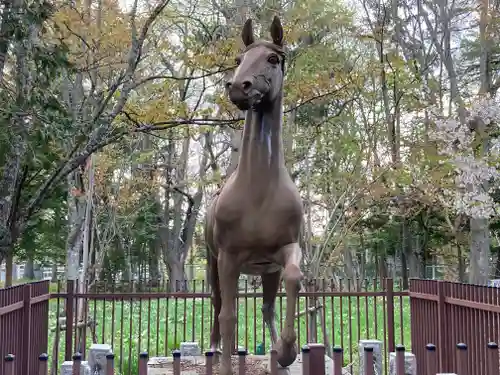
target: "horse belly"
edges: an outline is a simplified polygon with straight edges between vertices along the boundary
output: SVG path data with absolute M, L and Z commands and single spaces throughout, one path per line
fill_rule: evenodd
M 277 272 L 281 270 L 282 266 L 278 264 L 268 261 L 264 260 L 260 261 L 256 260 L 251 260 L 242 264 L 240 273 L 247 275 L 260 275 Z

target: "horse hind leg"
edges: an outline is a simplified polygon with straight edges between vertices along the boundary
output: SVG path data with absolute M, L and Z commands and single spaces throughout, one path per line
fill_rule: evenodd
M 221 296 L 219 279 L 218 270 L 217 260 L 209 251 L 208 257 L 210 273 L 211 299 L 213 307 L 213 323 L 211 331 L 210 340 L 210 349 L 215 352 L 218 351 L 221 339 L 219 320 L 219 316 L 221 309 Z
M 281 279 L 281 271 L 276 271 L 278 272 L 262 274 L 263 300 L 262 313 L 264 322 L 267 326 L 269 330 L 272 344 L 274 347 L 277 342 L 278 336 L 276 327 L 275 304 L 276 296 L 278 291 Z

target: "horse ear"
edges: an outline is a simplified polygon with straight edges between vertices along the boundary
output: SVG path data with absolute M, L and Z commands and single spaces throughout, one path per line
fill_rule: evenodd
M 275 45 L 281 46 L 283 46 L 283 28 L 280 21 L 279 17 L 275 16 L 271 25 L 270 30 L 271 36 Z
M 254 43 L 254 37 L 253 32 L 252 19 L 247 19 L 247 20 L 244 25 L 241 36 L 245 46 L 248 46 Z

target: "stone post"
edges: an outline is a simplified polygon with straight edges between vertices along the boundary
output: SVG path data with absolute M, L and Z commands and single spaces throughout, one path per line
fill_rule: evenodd
M 65 361 L 61 364 L 61 368 L 60 375 L 72 375 L 73 373 L 73 361 Z M 91 369 L 88 362 L 86 361 L 81 361 L 80 368 L 80 375 L 91 375 Z
M 111 346 L 108 344 L 92 344 L 89 349 L 89 358 L 88 362 L 93 375 L 97 371 L 99 375 L 106 375 L 106 368 L 107 364 L 106 355 L 111 352 Z
M 360 340 L 358 346 L 359 364 L 360 362 L 359 371 L 359 375 L 365 375 L 364 352 L 364 347 L 373 347 L 373 357 L 374 363 L 373 363 L 375 375 L 382 375 L 382 354 L 383 342 L 379 340 L 372 340 L 366 339 L 368 340 Z
M 404 352 L 404 358 L 405 370 L 404 375 L 417 375 L 417 369 L 416 358 L 414 354 L 410 352 Z M 391 352 L 389 355 L 389 375 L 396 375 L 396 352 Z
M 199 346 L 198 342 L 181 342 L 180 349 L 181 355 L 182 357 L 191 356 L 200 356 L 201 354 L 201 350 Z

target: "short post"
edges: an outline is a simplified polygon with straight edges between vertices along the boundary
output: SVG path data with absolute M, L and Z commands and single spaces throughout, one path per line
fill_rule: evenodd
M 395 349 L 396 351 L 396 375 L 405 375 L 405 347 L 402 345 L 397 344 Z
M 208 375 L 212 375 L 213 373 L 213 362 L 214 352 L 212 351 L 207 351 L 205 354 L 206 359 L 205 364 L 205 374 Z
M 417 375 L 417 367 L 416 358 L 414 354 L 410 352 L 406 352 L 404 345 L 396 345 L 395 352 L 389 353 L 389 375 Z
M 45 353 L 44 353 L 39 356 L 39 369 L 38 374 L 41 375 L 47 375 L 48 371 L 48 355 Z
M 373 356 L 373 347 L 367 346 L 365 346 L 364 349 L 365 372 L 365 374 L 363 375 L 374 375 Z
M 273 348 L 270 352 L 271 356 L 270 357 L 271 362 L 270 365 L 271 375 L 278 375 L 278 362 L 277 357 L 278 359 L 278 354 L 277 350 Z
M 382 369 L 383 359 L 382 352 L 384 345 L 383 341 L 377 340 L 367 339 L 363 339 L 358 342 L 359 367 L 359 371 L 356 375 L 364 375 L 367 364 L 364 361 L 364 347 L 368 346 L 373 348 L 373 361 L 372 366 L 374 366 L 374 372 L 382 375 Z
M 13 354 L 9 354 L 4 358 L 5 364 L 5 369 L 6 375 L 14 375 L 15 356 Z
M 325 348 L 323 344 L 313 343 L 308 345 L 310 350 L 309 357 L 309 371 L 310 375 L 325 375 Z
M 436 349 L 436 345 L 430 343 L 426 345 L 426 350 L 427 374 L 436 374 L 437 372 L 437 366 Z
M 180 350 L 174 350 L 172 354 L 173 356 L 173 375 L 181 375 L 181 370 L 180 366 L 181 354 Z
M 333 349 L 334 372 L 333 375 L 342 375 L 343 355 L 343 350 L 340 346 L 335 346 Z
M 80 375 L 81 363 L 82 357 L 81 353 L 78 352 L 74 354 L 72 358 L 73 362 L 72 367 L 72 375 Z
M 147 372 L 148 352 L 144 351 L 139 354 L 139 375 L 147 375 Z M 175 362 L 174 365 L 175 367 Z
M 302 352 L 302 374 L 305 375 L 310 375 L 310 350 L 309 346 L 305 345 L 304 345 L 301 350 Z
M 111 352 L 106 355 L 106 375 L 114 375 L 114 354 Z
M 464 343 L 459 343 L 456 345 L 457 353 L 457 368 L 460 372 L 460 375 L 470 375 L 468 374 L 467 363 L 467 345 Z
M 500 375 L 499 360 L 499 351 L 498 344 L 494 342 L 491 342 L 487 344 L 488 349 L 488 374 L 493 375 Z
M 246 364 L 246 360 L 247 350 L 245 349 L 238 349 L 238 353 L 237 351 L 238 357 L 238 367 L 239 369 L 238 374 L 241 375 L 245 375 Z

